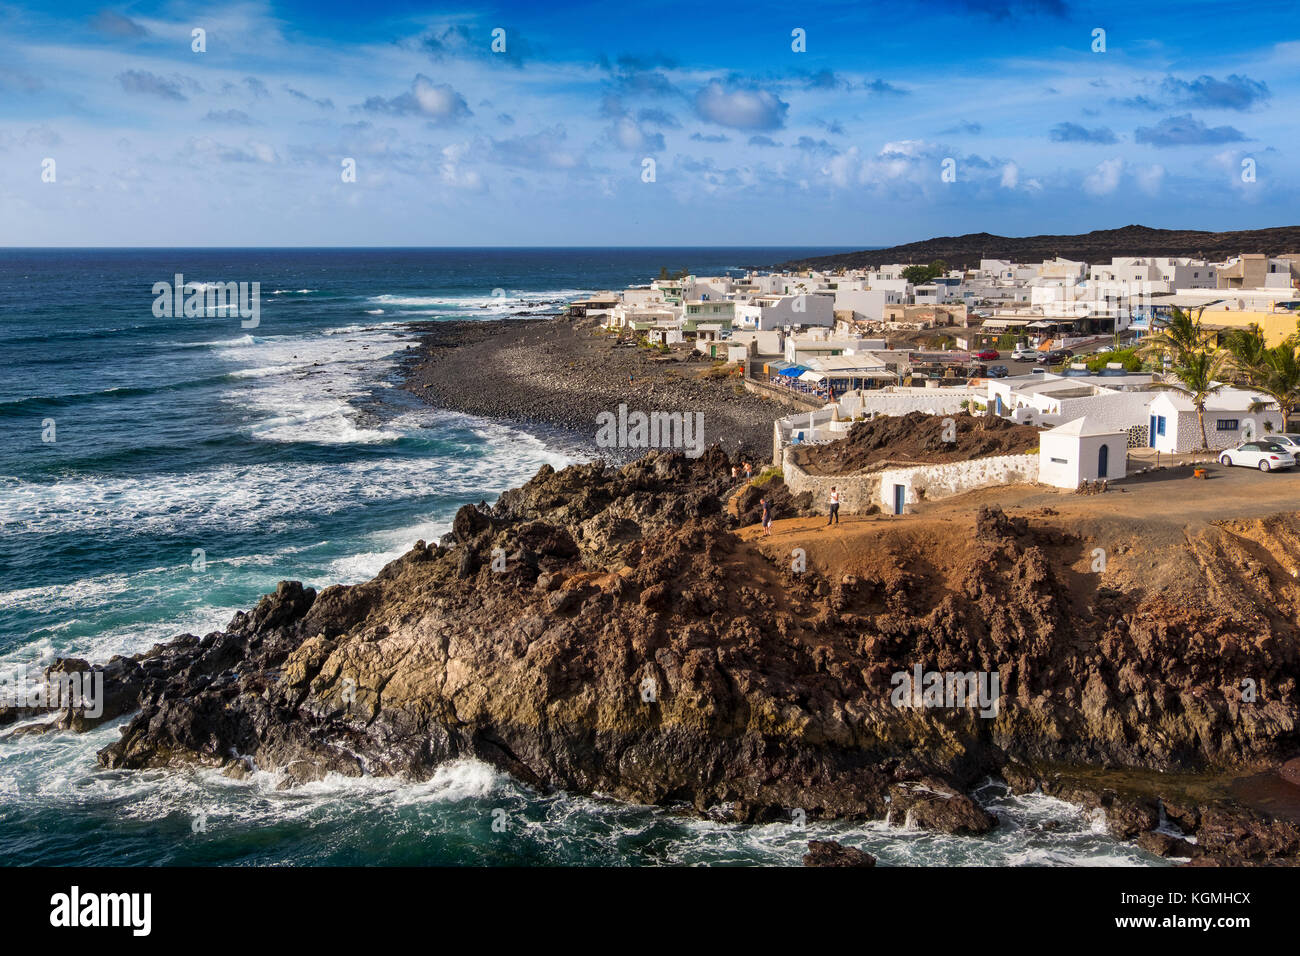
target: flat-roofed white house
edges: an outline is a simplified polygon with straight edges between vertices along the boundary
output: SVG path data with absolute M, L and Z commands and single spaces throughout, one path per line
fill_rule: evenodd
M 1082 481 L 1112 480 L 1124 477 L 1127 469 L 1127 433 L 1104 424 L 1093 422 L 1086 415 L 1040 433 L 1038 482 L 1066 489 L 1076 489 Z
M 1257 402 L 1269 402 L 1267 396 L 1246 390 L 1228 387 L 1209 397 L 1204 412 L 1205 433 L 1210 449 L 1215 450 L 1231 447 L 1242 441 L 1265 437 L 1271 432 L 1284 431 L 1281 413 L 1274 407 L 1252 411 L 1251 406 Z M 1152 448 L 1169 453 L 1197 452 L 1202 446 L 1200 424 L 1194 403 L 1188 396 L 1177 391 L 1161 391 L 1150 403 L 1149 443 Z

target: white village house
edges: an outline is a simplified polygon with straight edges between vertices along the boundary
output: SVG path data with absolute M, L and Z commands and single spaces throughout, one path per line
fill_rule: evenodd
M 1251 406 L 1258 401 L 1268 402 L 1267 396 L 1237 388 L 1225 388 L 1207 399 L 1204 413 L 1205 433 L 1210 449 L 1217 450 L 1230 447 L 1242 441 L 1285 430 L 1280 412 L 1274 407 L 1251 412 Z M 1161 452 L 1186 452 L 1199 450 L 1202 445 L 1200 424 L 1194 403 L 1186 394 L 1175 391 L 1162 391 L 1153 398 L 1149 408 L 1149 445 Z
M 1127 470 L 1127 433 L 1094 422 L 1085 416 L 1042 432 L 1040 436 L 1038 482 L 1060 488 L 1075 489 L 1081 482 L 1123 478 Z

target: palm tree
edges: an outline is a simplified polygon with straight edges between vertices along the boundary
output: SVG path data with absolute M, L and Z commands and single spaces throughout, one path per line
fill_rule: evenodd
M 1267 396 L 1278 406 L 1282 416 L 1282 427 L 1284 431 L 1294 410 L 1300 402 L 1300 361 L 1297 357 L 1296 343 L 1290 340 L 1266 350 L 1262 375 L 1252 385 Z M 1269 403 L 1256 401 L 1250 407 L 1251 412 L 1257 412 Z
M 1265 343 L 1263 332 L 1257 324 L 1227 333 L 1224 339 L 1224 345 L 1229 355 L 1228 365 L 1245 383 L 1268 396 L 1272 402 L 1256 401 L 1249 407 L 1252 413 L 1259 412 L 1270 404 L 1276 404 L 1283 417 L 1283 429 L 1300 399 L 1300 362 L 1297 358 L 1297 349 L 1300 345 L 1300 337 L 1294 334 L 1278 345 L 1270 348 Z
M 1222 338 L 1222 344 L 1228 355 L 1228 368 L 1244 382 L 1257 387 L 1268 375 L 1269 350 L 1262 331 L 1258 324 L 1253 323 L 1246 327 L 1226 332 Z
M 1200 309 L 1194 313 L 1173 306 L 1169 319 L 1162 320 L 1159 331 L 1153 332 L 1143 343 L 1140 350 L 1144 356 L 1160 356 L 1172 352 L 1174 366 L 1185 365 L 1189 357 L 1206 349 L 1211 335 L 1202 329 Z
M 1199 350 L 1186 355 L 1184 360 L 1170 371 L 1174 380 L 1161 383 L 1153 383 L 1150 388 L 1177 391 L 1186 395 L 1192 402 L 1197 412 L 1202 440 L 1201 451 L 1208 451 L 1209 447 L 1204 418 L 1205 406 L 1208 399 L 1226 386 L 1219 380 L 1227 360 L 1227 352 Z

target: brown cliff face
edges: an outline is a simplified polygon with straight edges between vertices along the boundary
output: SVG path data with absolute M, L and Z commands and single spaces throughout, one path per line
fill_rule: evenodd
M 1140 801 L 1062 783 L 1050 771 L 1059 766 L 1225 771 L 1271 768 L 1300 748 L 1295 594 L 1273 581 L 1258 550 L 1230 545 L 1250 529 L 1212 530 L 1188 548 L 1178 590 L 1163 594 L 1139 581 L 1126 588 L 1083 589 L 1066 560 L 1087 550 L 1071 531 L 986 508 L 971 517 L 964 537 L 926 546 L 906 522 L 882 526 L 871 548 L 845 558 L 845 570 L 794 570 L 737 537 L 722 504 L 732 491 L 729 461 L 716 449 L 696 461 L 657 452 L 616 472 L 598 464 L 542 471 L 487 512 L 463 508 L 444 547 L 420 544 L 365 584 L 314 591 L 288 581 L 221 633 L 181 639 L 147 657 L 108 665 L 142 708 L 100 759 L 105 766 L 137 768 L 200 760 L 239 773 L 250 765 L 283 772 L 287 784 L 336 773 L 427 776 L 445 759 L 474 754 L 533 784 L 650 803 L 682 803 L 729 820 L 773 819 L 799 807 L 812 817 L 886 817 L 961 833 L 982 833 L 996 823 L 962 792 L 987 774 L 1000 773 L 1020 789 L 1044 788 L 1115 807 L 1113 829 L 1128 836 L 1153 830 Z M 894 675 L 918 666 L 933 672 L 998 672 L 1001 694 L 996 716 L 981 717 L 972 709 L 897 708 L 891 701 Z M 1264 859 L 1300 853 L 1295 826 L 1222 806 L 1205 815 L 1219 832 L 1250 831 Z M 1300 517 L 1273 518 L 1265 540 L 1300 553 Z M 1256 681 L 1259 698 L 1242 701 L 1242 677 Z

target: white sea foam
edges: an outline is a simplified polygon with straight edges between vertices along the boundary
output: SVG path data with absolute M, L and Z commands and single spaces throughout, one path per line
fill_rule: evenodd
M 436 463 L 414 458 L 378 458 L 338 464 L 306 463 L 227 465 L 191 473 L 150 477 L 69 477 L 50 482 L 30 482 L 12 477 L 0 477 L 0 527 L 10 534 L 102 533 L 163 535 L 199 531 L 241 531 L 259 527 L 269 535 L 297 525 L 304 519 L 345 509 L 363 500 L 391 500 L 434 495 L 451 499 L 476 498 L 527 480 L 543 461 L 563 460 L 561 455 L 544 455 L 527 461 L 515 453 L 478 449 L 458 457 L 452 447 L 447 458 Z M 518 441 L 514 452 L 528 444 Z
M 545 304 L 571 300 L 588 293 L 583 290 L 568 289 L 545 292 L 526 292 L 518 290 L 505 290 L 503 295 L 438 295 L 426 296 L 385 294 L 371 297 L 369 301 L 388 307 L 394 307 L 405 310 L 402 314 L 415 315 L 435 315 L 459 312 L 467 312 L 475 315 L 488 314 L 501 314 L 527 309 L 542 308 Z
M 386 327 L 354 327 L 300 336 L 269 336 L 218 348 L 218 357 L 240 367 L 231 375 L 256 380 L 255 386 L 228 392 L 224 399 L 255 414 L 249 430 L 253 437 L 268 441 L 343 444 L 393 442 L 403 437 L 400 430 L 362 426 L 350 400 L 364 396 L 375 380 L 391 369 L 392 359 L 407 346 L 407 339 Z

